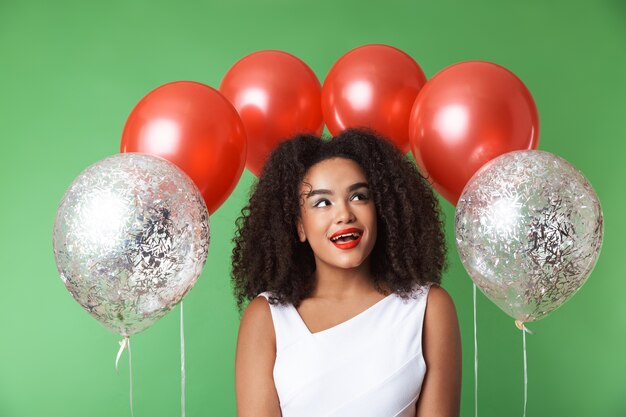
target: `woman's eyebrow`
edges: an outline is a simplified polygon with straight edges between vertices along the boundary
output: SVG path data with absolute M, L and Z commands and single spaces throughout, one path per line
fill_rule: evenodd
M 316 195 L 324 194 L 328 194 L 332 195 L 334 193 L 330 190 L 324 189 L 315 189 L 317 190 L 312 190 L 306 193 L 306 197 L 307 199 L 312 197 Z
M 334 194 L 332 190 L 324 189 L 317 189 L 315 190 L 311 190 L 310 192 L 306 193 L 306 197 L 307 199 L 312 197 L 316 195 L 325 194 L 333 195 Z M 369 188 L 368 184 L 364 182 L 361 182 L 353 184 L 347 188 L 347 191 L 350 192 L 356 190 L 360 188 Z
M 349 187 L 348 187 L 347 191 L 350 192 L 360 188 L 369 188 L 368 184 L 364 182 L 360 182 L 354 184 Z

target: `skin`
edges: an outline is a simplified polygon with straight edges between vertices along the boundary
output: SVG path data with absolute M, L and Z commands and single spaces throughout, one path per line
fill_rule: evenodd
M 368 189 L 365 174 L 356 162 L 343 158 L 332 158 L 318 163 L 308 170 L 301 188 L 301 212 L 297 228 L 300 241 L 308 241 L 315 255 L 316 268 L 315 277 L 316 287 L 311 297 L 303 300 L 297 311 L 311 332 L 315 333 L 335 326 L 359 314 L 385 297 L 371 284 L 369 256 L 376 240 L 376 210 Z M 455 417 L 459 415 L 461 380 L 461 347 L 457 316 L 452 300 L 444 289 L 433 286 L 429 292 L 423 330 L 423 353 L 427 369 L 417 406 L 417 417 Z M 249 303 L 242 317 L 239 332 L 236 355 L 236 386 L 238 417 L 276 417 L 281 415 L 278 397 L 273 378 L 273 369 L 276 356 L 276 340 L 269 305 L 265 297 L 257 297 Z M 337 248 L 329 239 L 332 234 L 340 230 L 354 227 L 363 230 L 361 241 L 355 248 L 344 250 Z

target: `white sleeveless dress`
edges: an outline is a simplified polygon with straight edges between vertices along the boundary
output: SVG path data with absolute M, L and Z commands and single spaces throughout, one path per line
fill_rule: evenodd
M 270 305 L 275 332 L 277 349 L 273 375 L 283 417 L 415 417 L 416 405 L 426 370 L 422 352 L 422 328 L 429 286 L 416 291 L 416 298 L 404 300 L 393 293 L 358 315 L 327 330 L 311 333 L 293 305 Z M 270 293 L 265 292 L 259 295 L 269 298 Z

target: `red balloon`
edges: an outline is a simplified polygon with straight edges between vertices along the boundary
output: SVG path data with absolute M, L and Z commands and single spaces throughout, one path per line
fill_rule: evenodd
M 131 112 L 124 128 L 120 148 L 122 152 L 141 152 L 162 157 L 172 162 L 188 174 L 198 187 L 204 198 L 209 213 L 214 213 L 234 189 L 243 171 L 246 151 L 245 129 L 235 109 L 218 91 L 206 85 L 188 81 L 180 81 L 166 84 L 155 89 L 142 98 Z
M 323 129 L 323 122 L 320 105 L 321 85 L 313 71 L 300 59 L 286 52 L 273 50 L 255 52 L 246 56 L 233 65 L 225 75 L 220 86 L 220 92 L 231 101 L 241 117 L 247 133 L 248 143 L 246 167 L 258 177 L 269 154 L 279 143 L 300 133 L 309 133 L 320 135 Z
M 539 122 L 535 103 L 529 91 L 520 79 L 504 67 L 485 61 L 470 61 L 453 65 L 442 70 L 429 81 L 419 95 L 412 109 L 409 128 L 412 151 L 417 163 L 439 193 L 451 203 L 456 204 L 467 182 L 482 165 L 500 155 L 515 150 L 536 149 L 538 144 Z
M 405 154 L 409 149 L 408 127 L 411 109 L 419 92 L 426 82 L 426 78 L 421 68 L 409 55 L 398 49 L 387 45 L 373 44 L 355 48 L 344 55 L 334 64 L 327 76 L 322 88 L 322 110 L 325 122 L 331 134 L 336 135 L 345 129 L 351 127 L 367 127 L 381 134 L 395 144 Z

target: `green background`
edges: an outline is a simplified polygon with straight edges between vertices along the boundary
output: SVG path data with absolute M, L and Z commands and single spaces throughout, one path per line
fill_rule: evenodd
M 71 181 L 88 165 L 117 152 L 123 124 L 134 105 L 153 88 L 173 80 L 195 80 L 216 87 L 229 67 L 246 54 L 263 49 L 283 49 L 306 61 L 322 81 L 334 61 L 353 47 L 369 43 L 387 43 L 411 54 L 429 77 L 450 64 L 469 59 L 489 60 L 509 68 L 525 82 L 536 100 L 541 120 L 540 148 L 564 157 L 583 172 L 599 194 L 605 217 L 605 238 L 601 256 L 589 280 L 570 301 L 542 321 L 528 325 L 536 333 L 528 337 L 529 385 L 528 416 L 626 416 L 626 290 L 621 253 L 626 226 L 623 159 L 626 155 L 626 3 L 622 0 L 575 1 L 569 0 L 453 0 L 319 1 L 281 0 L 181 1 L 113 0 L 109 2 L 0 0 L 0 176 L 2 195 L 0 215 L 0 416 L 128 416 L 128 367 L 124 357 L 119 375 L 113 370 L 119 337 L 106 331 L 74 301 L 59 279 L 52 253 L 51 234 L 56 207 Z M 233 194 L 212 218 L 212 241 L 206 269 L 185 302 L 187 358 L 187 416 L 235 416 L 233 361 L 239 317 L 230 291 L 229 260 L 235 219 L 245 201 L 254 177 L 246 170 Z M 501 417 L 521 415 L 523 403 L 522 339 L 512 320 L 479 294 L 479 415 Z M 178 309 L 133 339 L 135 416 L 174 416 L 180 414 Z M 473 342 L 471 282 L 450 245 L 450 266 L 443 282 L 457 303 L 464 349 L 462 416 L 473 416 Z M 443 200 L 449 244 L 453 243 L 453 207 Z

